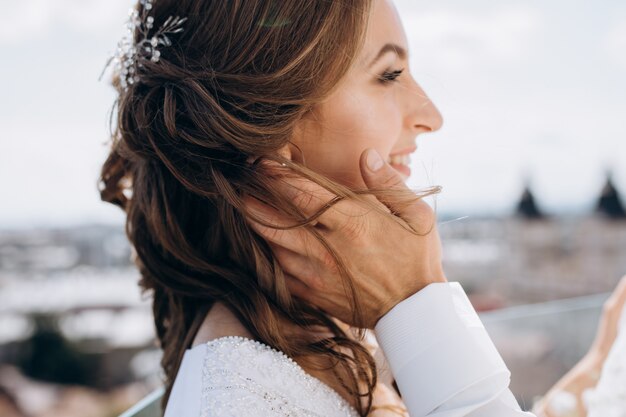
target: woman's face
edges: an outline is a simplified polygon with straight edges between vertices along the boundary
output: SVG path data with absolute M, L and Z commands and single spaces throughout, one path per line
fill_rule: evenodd
M 405 181 L 410 174 L 407 160 L 390 160 L 391 155 L 407 156 L 416 150 L 416 138 L 418 134 L 439 129 L 442 124 L 442 116 L 410 74 L 407 53 L 407 39 L 396 9 L 391 0 L 374 0 L 369 29 L 361 53 L 334 93 L 299 121 L 292 141 L 301 149 L 306 166 L 343 184 L 354 187 L 364 187 L 359 168 L 360 155 L 367 148 L 374 148 L 403 175 Z M 302 162 L 295 151 L 292 157 Z

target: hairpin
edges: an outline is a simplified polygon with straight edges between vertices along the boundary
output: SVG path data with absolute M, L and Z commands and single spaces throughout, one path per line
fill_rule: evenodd
M 120 75 L 120 83 L 125 92 L 130 84 L 131 85 L 140 81 L 138 69 L 144 67 L 143 61 L 159 62 L 161 53 L 158 47 L 162 46 L 171 46 L 172 42 L 169 36 L 183 31 L 182 24 L 188 19 L 170 16 L 149 38 L 148 33 L 154 28 L 154 17 L 148 14 L 153 7 L 153 0 L 138 0 L 143 7 L 140 14 L 136 7 L 129 10 L 129 18 L 126 25 L 126 33 L 118 43 L 116 51 L 108 60 L 100 76 L 99 81 L 108 67 L 113 63 L 115 71 Z M 134 34 L 137 30 L 139 34 L 138 41 L 134 44 Z

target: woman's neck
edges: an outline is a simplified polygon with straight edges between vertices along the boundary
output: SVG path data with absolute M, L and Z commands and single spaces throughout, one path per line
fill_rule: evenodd
M 209 341 L 225 336 L 240 336 L 254 339 L 254 337 L 230 310 L 222 302 L 215 302 L 206 315 L 196 334 L 191 347 L 203 344 Z

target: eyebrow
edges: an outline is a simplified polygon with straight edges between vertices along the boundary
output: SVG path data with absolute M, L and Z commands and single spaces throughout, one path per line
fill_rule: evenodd
M 372 66 L 384 55 L 389 52 L 393 52 L 397 54 L 401 59 L 407 59 L 407 51 L 402 47 L 396 44 L 390 43 L 386 43 L 380 50 L 369 65 L 368 67 Z

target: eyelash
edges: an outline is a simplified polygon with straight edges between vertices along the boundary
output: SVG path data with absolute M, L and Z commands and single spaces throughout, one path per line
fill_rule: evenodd
M 403 67 L 402 69 L 394 71 L 388 72 L 390 71 L 386 71 L 379 77 L 379 81 L 383 84 L 386 84 L 391 83 L 397 81 L 397 78 L 403 73 L 404 69 Z

